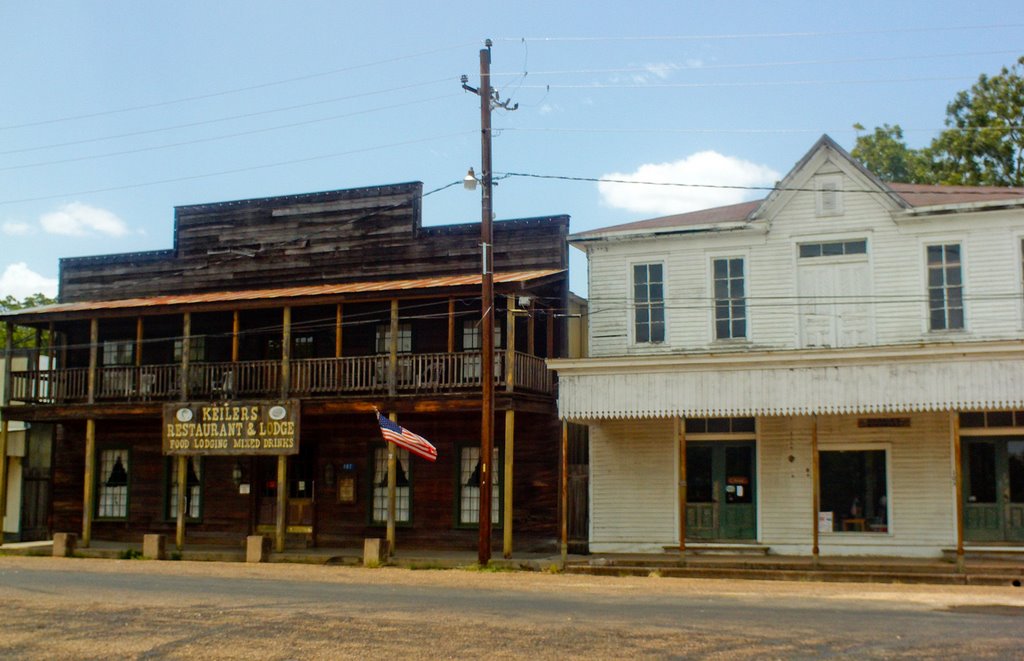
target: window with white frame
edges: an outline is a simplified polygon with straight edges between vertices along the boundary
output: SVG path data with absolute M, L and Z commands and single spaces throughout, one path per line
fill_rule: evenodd
M 948 244 L 930 245 L 926 247 L 929 312 L 929 327 L 931 331 L 964 329 L 964 311 L 961 248 L 960 244 Z
M 411 480 L 409 454 L 407 450 L 390 445 L 374 448 L 374 457 L 372 513 L 372 521 L 377 524 L 386 523 L 388 516 L 388 451 L 393 447 L 396 454 L 396 508 L 395 519 L 396 523 L 405 523 L 411 520 Z
M 479 524 L 481 467 L 479 446 L 467 445 L 459 448 L 459 472 L 457 492 L 458 496 L 459 525 L 471 526 Z M 501 490 L 500 449 L 496 446 L 492 452 L 491 478 L 492 490 L 492 511 L 491 520 L 493 525 L 499 525 L 501 521 Z
M 129 480 L 131 465 L 129 451 L 124 448 L 100 450 L 98 461 L 98 481 L 96 518 L 112 519 L 126 518 L 128 513 L 128 502 Z
M 463 351 L 468 352 L 481 352 L 482 336 L 479 319 L 465 319 L 463 323 Z M 467 380 L 476 380 L 481 378 L 481 360 L 480 355 L 464 357 L 462 370 L 463 378 Z M 499 323 L 494 323 L 494 348 L 500 348 L 502 343 L 502 329 Z M 495 355 L 494 361 L 496 371 L 500 366 L 500 355 Z
M 200 456 L 188 456 L 186 460 L 185 514 L 187 519 L 200 519 L 202 500 L 202 462 Z M 176 520 L 178 513 L 178 467 L 179 463 L 177 457 L 168 457 L 167 462 L 167 484 L 165 489 L 167 506 L 167 518 Z
M 376 327 L 376 353 L 381 354 L 390 353 L 391 347 L 391 331 L 390 324 L 381 324 Z M 398 336 L 397 340 L 398 348 L 398 353 L 408 353 L 412 351 L 412 325 L 409 323 L 400 323 L 398 326 Z
M 745 339 L 747 334 L 747 321 L 745 297 L 744 258 L 720 258 L 712 260 L 714 299 L 715 338 L 719 340 L 728 339 Z
M 663 264 L 659 263 L 633 265 L 633 280 L 634 342 L 639 343 L 659 343 L 665 340 L 665 317 Z
M 888 531 L 888 503 L 887 454 L 884 449 L 852 450 L 820 450 L 819 455 L 819 478 L 820 510 L 819 521 L 825 522 L 821 529 L 826 532 L 867 532 L 884 533 Z
M 842 215 L 843 209 L 841 191 L 841 180 L 837 177 L 828 177 L 818 179 L 816 183 L 816 211 L 818 216 L 825 216 Z
M 189 340 L 190 349 L 189 354 L 189 358 L 190 362 L 201 362 L 205 361 L 206 351 L 206 340 L 205 336 L 191 336 Z M 173 349 L 173 360 L 176 364 L 182 360 L 182 349 L 184 344 L 184 340 L 179 338 L 174 340 Z
M 129 366 L 134 364 L 134 352 L 135 342 L 128 340 L 108 340 L 103 342 L 102 349 L 102 362 L 103 366 Z

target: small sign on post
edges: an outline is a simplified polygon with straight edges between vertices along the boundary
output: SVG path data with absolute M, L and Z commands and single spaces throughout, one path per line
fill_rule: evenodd
M 271 400 L 267 401 L 241 401 L 198 403 L 172 403 L 163 405 L 163 454 L 168 455 L 289 455 L 299 453 L 299 400 Z

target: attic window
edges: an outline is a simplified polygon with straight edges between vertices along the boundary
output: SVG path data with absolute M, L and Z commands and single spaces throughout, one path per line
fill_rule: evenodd
M 817 196 L 816 204 L 818 216 L 824 216 L 841 215 L 843 212 L 840 180 L 835 177 L 819 179 L 817 185 Z

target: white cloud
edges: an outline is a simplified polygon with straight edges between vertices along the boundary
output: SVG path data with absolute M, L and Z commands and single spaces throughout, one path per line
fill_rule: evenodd
M 36 293 L 42 293 L 51 298 L 56 296 L 58 287 L 57 279 L 43 276 L 29 269 L 26 263 L 19 262 L 8 265 L 0 276 L 0 298 L 4 298 L 9 295 L 19 300 Z
M 665 80 L 670 76 L 672 72 L 678 69 L 679 65 L 672 63 L 648 63 L 642 67 L 649 73 L 660 79 Z
M 642 165 L 632 173 L 612 173 L 603 175 L 602 179 L 615 179 L 624 181 L 693 184 L 699 186 L 648 186 L 633 184 L 599 182 L 599 191 L 604 204 L 638 213 L 667 215 L 732 204 L 762 196 L 764 192 L 730 188 L 705 188 L 698 185 L 725 186 L 769 186 L 779 179 L 779 173 L 766 166 L 710 151 L 703 151 L 673 162 Z
M 81 236 L 96 233 L 117 237 L 128 234 L 129 230 L 125 222 L 112 212 L 78 202 L 74 202 L 63 206 L 56 211 L 45 214 L 40 217 L 40 223 L 46 232 L 52 234 L 72 236 Z
M 3 233 L 12 236 L 25 236 L 30 234 L 33 228 L 30 224 L 21 222 L 5 222 L 2 226 Z

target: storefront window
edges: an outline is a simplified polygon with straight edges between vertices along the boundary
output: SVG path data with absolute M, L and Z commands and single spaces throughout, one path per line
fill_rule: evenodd
M 887 463 L 885 450 L 854 450 L 834 451 L 820 451 L 819 467 L 820 513 L 821 530 L 836 532 L 874 532 L 883 533 L 888 531 Z
M 373 499 L 373 522 L 378 524 L 386 522 L 388 517 L 388 453 L 389 447 L 377 447 L 374 454 Z M 411 477 L 409 471 L 409 454 L 407 450 L 400 448 L 395 448 L 396 454 L 396 505 L 395 522 L 400 523 L 406 523 L 410 521 L 411 509 Z

